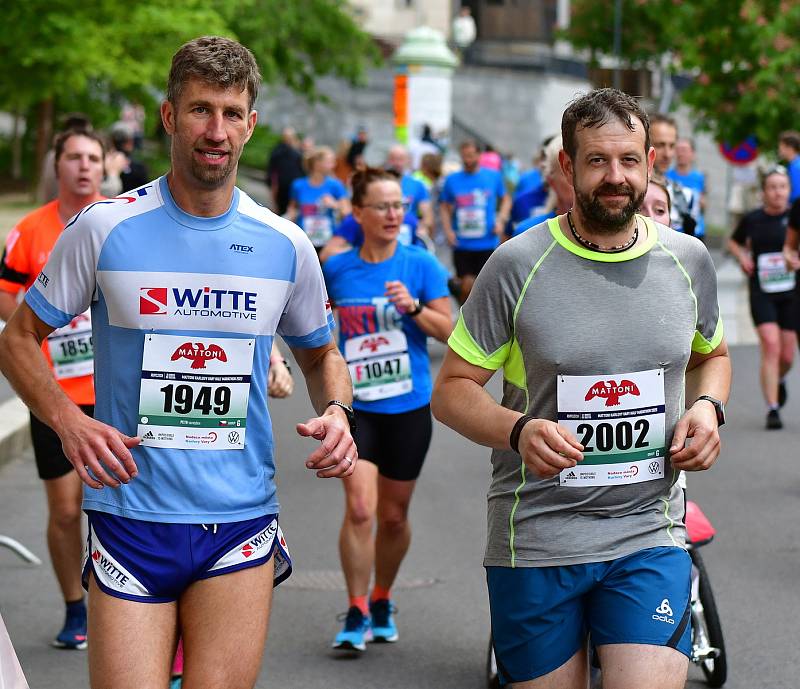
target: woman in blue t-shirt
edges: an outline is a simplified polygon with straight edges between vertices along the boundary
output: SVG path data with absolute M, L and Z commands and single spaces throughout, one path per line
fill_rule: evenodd
M 307 234 L 318 251 L 326 244 L 331 237 L 334 229 L 339 220 L 350 213 L 350 206 L 345 186 L 331 174 L 335 163 L 334 153 L 330 148 L 322 146 L 315 149 L 306 162 L 308 176 L 296 180 L 292 183 L 287 217 L 297 223 Z
M 361 459 L 352 476 L 343 481 L 346 495 L 345 515 L 340 535 L 340 555 L 349 594 L 349 607 L 343 630 L 335 638 L 333 648 L 364 651 L 366 640 L 395 641 L 398 635 L 392 616 L 390 590 L 410 542 L 408 506 L 431 439 L 432 423 L 429 403 L 432 385 L 427 347 L 428 335 L 445 342 L 453 327 L 446 272 L 433 255 L 417 247 L 403 245 L 397 240 L 404 214 L 401 188 L 395 176 L 382 170 L 368 169 L 353 176 L 353 215 L 363 228 L 363 245 L 330 258 L 322 265 L 330 297 L 336 309 L 339 325 L 340 348 L 348 362 L 354 386 L 354 404 L 357 426 L 354 436 Z M 376 581 L 368 603 L 366 596 L 374 567 Z

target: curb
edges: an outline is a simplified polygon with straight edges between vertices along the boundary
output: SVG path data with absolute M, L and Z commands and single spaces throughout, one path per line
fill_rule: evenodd
M 26 406 L 17 397 L 0 404 L 0 467 L 20 455 L 30 447 L 31 441 L 29 427 L 29 412 Z

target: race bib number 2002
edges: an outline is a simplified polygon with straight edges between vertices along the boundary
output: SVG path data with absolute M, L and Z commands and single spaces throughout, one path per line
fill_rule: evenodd
M 255 339 L 217 338 L 146 334 L 145 339 L 140 390 L 138 435 L 146 446 L 165 448 L 208 450 L 239 450 L 244 448 L 248 405 L 255 344 Z
M 558 376 L 558 422 L 572 432 L 584 447 L 584 460 L 572 468 L 560 472 L 560 486 L 606 486 L 638 483 L 664 477 L 666 456 L 664 374 L 662 368 L 603 377 L 597 376 Z

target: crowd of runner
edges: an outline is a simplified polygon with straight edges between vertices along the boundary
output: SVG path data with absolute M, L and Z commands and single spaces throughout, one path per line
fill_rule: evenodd
M 368 642 L 399 640 L 391 590 L 410 544 L 409 507 L 432 437 L 434 416 L 474 442 L 493 449 L 486 560 L 493 635 L 502 682 L 525 686 L 542 678 L 562 687 L 585 687 L 588 632 L 607 674 L 644 688 L 657 667 L 665 688 L 684 686 L 688 651 L 689 560 L 685 550 L 683 472 L 707 469 L 716 460 L 731 376 L 712 261 L 703 243 L 706 181 L 694 164 L 694 147 L 668 115 L 644 112 L 636 99 L 609 88 L 576 99 L 564 113 L 561 132 L 544 141 L 529 172 L 510 180 L 498 156 L 472 139 L 458 142 L 458 166 L 450 170 L 434 140 L 415 152 L 395 143 L 380 168 L 365 165 L 366 132 L 360 131 L 339 161 L 333 148 L 305 144 L 287 127 L 267 166 L 273 209 L 263 208 L 235 186 L 238 159 L 256 124 L 257 66 L 248 50 L 234 41 L 208 36 L 183 45 L 174 58 L 160 118 L 172 138 L 170 174 L 150 182 L 133 158 L 133 133 L 117 129 L 114 157 L 88 122 L 73 121 L 56 137 L 51 158 L 55 197 L 10 230 L 0 268 L 0 367 L 31 411 L 32 445 L 48 501 L 48 546 L 67 612 L 55 646 L 89 650 L 92 687 L 166 687 L 172 677 L 189 689 L 213 676 L 220 687 L 252 687 L 260 670 L 273 587 L 292 573 L 291 557 L 278 520 L 273 433 L 267 399 L 291 394 L 295 381 L 275 337 L 288 345 L 309 390 L 315 414 L 296 430 L 320 442 L 306 464 L 320 478 L 341 478 L 344 491 L 339 551 L 348 597 L 342 626 L 333 633 L 333 648 L 364 653 Z M 793 178 L 777 166 L 763 176 L 763 207 L 742 216 L 728 245 L 749 280 L 750 304 L 761 347 L 761 378 L 769 429 L 778 429 L 797 341 L 800 200 L 790 208 Z M 442 370 L 434 383 L 428 352 L 429 337 L 448 345 Z M 496 370 L 503 369 L 503 402 L 494 401 L 483 387 Z M 88 554 L 82 562 L 82 509 L 88 516 Z M 780 146 L 800 152 L 800 137 L 787 132 Z

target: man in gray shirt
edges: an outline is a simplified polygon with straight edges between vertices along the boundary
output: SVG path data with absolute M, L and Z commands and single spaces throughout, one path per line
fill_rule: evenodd
M 601 89 L 575 100 L 563 114 L 560 165 L 575 192 L 575 208 L 503 244 L 487 262 L 462 310 L 434 391 L 432 407 L 437 418 L 474 441 L 492 448 L 493 477 L 488 496 L 488 538 L 485 558 L 496 656 L 502 679 L 517 687 L 575 689 L 587 687 L 587 635 L 598 648 L 606 687 L 634 686 L 638 689 L 677 689 L 684 686 L 690 650 L 689 608 L 691 563 L 685 550 L 684 497 L 677 480 L 679 472 L 709 469 L 719 454 L 719 434 L 730 384 L 730 365 L 718 309 L 714 268 L 703 243 L 637 215 L 655 162 L 647 116 L 634 99 L 615 89 Z M 500 405 L 483 389 L 495 371 L 503 368 L 504 397 Z

